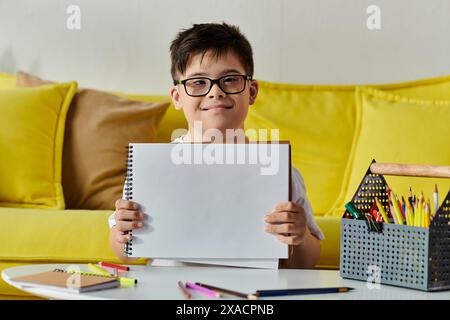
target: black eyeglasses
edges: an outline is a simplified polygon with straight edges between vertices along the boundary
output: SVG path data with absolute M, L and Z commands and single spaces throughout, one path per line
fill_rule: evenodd
M 190 78 L 183 80 L 174 80 L 174 85 L 183 84 L 187 95 L 194 97 L 204 96 L 208 94 L 215 82 L 223 92 L 227 94 L 237 94 L 243 92 L 245 89 L 247 80 L 252 80 L 252 76 L 246 75 L 227 75 L 216 79 L 212 79 L 205 77 L 200 77 Z

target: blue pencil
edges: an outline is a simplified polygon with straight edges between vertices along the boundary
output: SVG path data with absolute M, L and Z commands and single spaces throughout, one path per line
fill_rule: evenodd
M 347 287 L 330 287 L 326 288 L 312 288 L 290 289 L 286 289 L 264 290 L 256 290 L 256 296 L 261 297 L 279 296 L 290 295 L 296 295 L 313 294 L 336 293 L 340 293 L 347 292 L 354 289 Z

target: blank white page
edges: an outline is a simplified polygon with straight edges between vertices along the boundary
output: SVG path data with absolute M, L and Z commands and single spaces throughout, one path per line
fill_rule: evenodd
M 290 180 L 290 144 L 150 144 L 138 143 L 132 145 L 132 200 L 140 204 L 146 216 L 146 226 L 142 229 L 133 230 L 133 240 L 129 256 L 174 259 L 269 259 L 287 258 L 288 253 L 287 246 L 279 242 L 274 235 L 264 232 L 265 223 L 263 217 L 279 202 L 288 201 Z M 191 159 L 190 165 L 187 159 Z

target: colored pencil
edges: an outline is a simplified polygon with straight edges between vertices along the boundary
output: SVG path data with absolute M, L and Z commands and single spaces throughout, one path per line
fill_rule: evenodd
M 240 292 L 227 289 L 214 286 L 205 284 L 203 283 L 196 282 L 195 284 L 199 286 L 203 287 L 216 291 L 226 294 L 232 295 L 235 296 L 242 298 L 249 299 L 254 299 L 258 298 L 256 296 L 252 294 L 248 294 Z
M 195 284 L 190 282 L 186 282 L 186 288 L 191 289 L 200 293 L 207 296 L 211 297 L 220 298 L 221 296 L 221 294 L 212 290 L 209 289 Z
M 127 266 L 121 265 L 111 263 L 103 262 L 99 262 L 98 264 L 102 267 L 114 268 L 117 269 L 125 271 L 129 271 L 131 269 Z
M 255 294 L 259 297 L 284 296 L 287 295 L 296 295 L 315 294 L 336 293 L 340 293 L 347 292 L 354 289 L 347 287 L 329 287 L 327 288 L 314 288 L 292 289 L 285 289 L 263 290 L 257 290 Z
M 178 286 L 182 292 L 185 298 L 188 299 L 192 296 L 191 295 L 185 287 L 181 281 L 178 281 Z

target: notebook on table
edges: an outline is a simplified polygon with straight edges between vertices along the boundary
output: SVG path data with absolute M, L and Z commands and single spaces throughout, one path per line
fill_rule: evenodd
M 53 289 L 70 292 L 76 292 L 80 293 L 105 289 L 118 287 L 120 283 L 117 277 L 111 277 L 94 274 L 68 272 L 61 269 L 55 269 L 53 270 L 34 274 L 12 278 L 15 283 L 25 286 L 29 286 L 36 287 Z
M 207 263 L 225 261 L 237 262 L 241 261 L 247 266 L 260 263 L 271 265 L 280 258 L 287 258 L 288 254 L 287 246 L 279 242 L 276 237 L 263 231 L 265 224 L 263 218 L 278 202 L 290 201 L 290 145 L 286 143 L 212 144 L 165 144 L 133 143 L 128 146 L 128 174 L 125 185 L 124 197 L 140 204 L 143 211 L 149 218 L 146 222 L 146 228 L 132 230 L 133 240 L 127 243 L 125 253 L 129 257 L 145 257 Z

